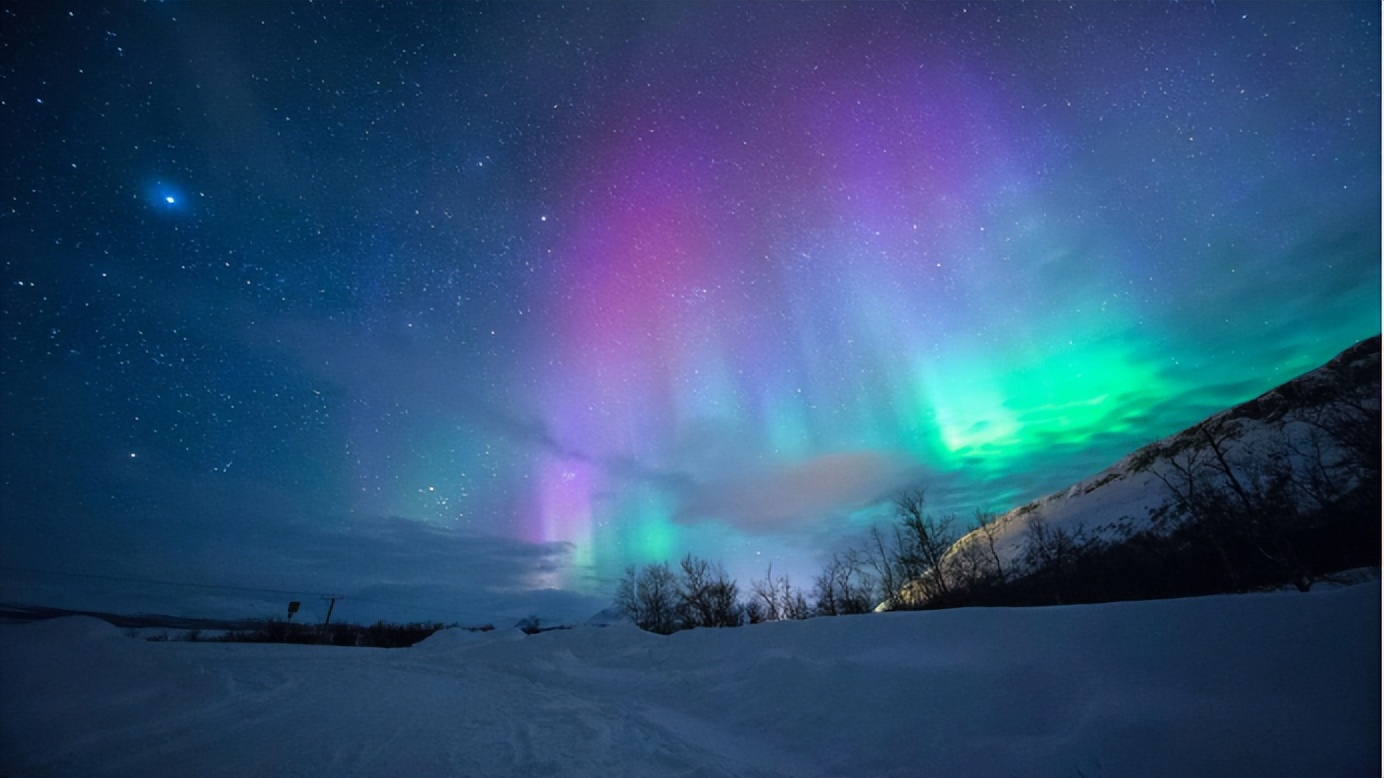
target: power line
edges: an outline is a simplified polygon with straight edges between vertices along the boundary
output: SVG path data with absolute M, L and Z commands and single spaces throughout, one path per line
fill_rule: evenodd
M 10 571 L 101 580 L 176 586 L 190 588 L 234 591 L 289 595 L 331 596 L 329 594 L 299 590 L 285 590 L 275 589 L 173 581 L 101 574 L 70 572 L 0 565 L 0 569 Z
M 36 574 L 100 580 L 173 586 L 198 589 L 234 591 L 295 596 L 314 596 L 326 599 L 335 596 L 329 593 L 300 590 L 289 590 L 186 582 L 101 574 L 48 570 L 7 565 L 0 564 L 0 570 Z M 460 616 L 473 616 L 473 614 L 433 606 L 403 603 L 353 596 L 352 600 L 356 601 L 404 608 L 431 613 L 443 613 Z M 339 600 L 342 595 L 335 595 Z

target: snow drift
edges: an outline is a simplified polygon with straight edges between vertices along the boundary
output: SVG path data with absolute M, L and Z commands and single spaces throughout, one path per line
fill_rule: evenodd
M 613 775 L 1276 776 L 1378 775 L 1380 767 L 1380 588 L 1377 581 L 1344 588 L 1070 607 L 914 612 L 772 623 L 733 630 L 697 630 L 661 637 L 628 626 L 582 627 L 525 637 L 515 629 L 481 634 L 448 629 L 409 649 L 357 649 L 307 646 L 143 641 L 96 620 L 76 617 L 0 628 L 0 772 L 9 775 Z

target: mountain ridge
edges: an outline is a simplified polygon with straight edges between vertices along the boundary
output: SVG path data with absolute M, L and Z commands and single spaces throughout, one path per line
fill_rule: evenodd
M 1343 496 L 1379 477 L 1380 339 L 1379 334 L 1352 345 L 1321 366 L 1124 456 L 1111 466 L 1064 489 L 1021 505 L 993 519 L 988 535 L 979 527 L 957 540 L 946 559 L 956 560 L 971 543 L 990 542 L 1000 564 L 1012 567 L 1021 562 L 1029 550 L 1035 525 L 1087 538 L 1116 542 L 1146 529 L 1158 530 L 1186 509 L 1191 487 L 1248 491 L 1246 480 L 1258 489 L 1268 469 L 1303 485 L 1294 497 L 1306 508 L 1324 508 L 1327 495 Z

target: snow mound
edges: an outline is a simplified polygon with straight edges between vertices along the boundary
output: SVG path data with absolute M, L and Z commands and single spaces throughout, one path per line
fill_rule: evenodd
M 471 647 L 486 640 L 495 640 L 497 631 L 502 638 L 509 638 L 509 634 L 518 630 L 488 631 L 471 630 L 457 627 L 450 627 L 438 631 L 416 644 L 411 649 L 418 653 L 435 653 L 451 651 L 461 648 Z
M 15 634 L 22 635 L 24 639 L 48 643 L 55 645 L 64 645 L 86 641 L 126 641 L 131 640 L 125 632 L 103 620 L 88 616 L 66 616 L 7 626 L 7 630 L 15 630 Z
M 627 626 L 579 627 L 526 636 L 517 630 L 480 633 L 446 629 L 409 650 L 140 641 L 91 623 L 0 626 L 0 774 L 185 776 L 302 775 L 627 775 L 958 776 L 1029 775 L 1144 776 L 1274 776 L 1378 774 L 1380 763 L 1380 584 L 1376 581 L 1337 589 L 1066 607 L 891 613 L 653 635 Z

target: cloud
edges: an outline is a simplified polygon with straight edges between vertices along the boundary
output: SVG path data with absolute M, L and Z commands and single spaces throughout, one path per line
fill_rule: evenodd
M 790 464 L 768 466 L 746 473 L 736 473 L 699 481 L 685 490 L 677 519 L 685 523 L 713 520 L 726 522 L 748 532 L 764 533 L 787 529 L 828 516 L 854 511 L 891 497 L 896 491 L 918 481 L 922 473 L 916 461 L 900 455 L 874 451 L 850 451 L 827 454 Z
M 389 515 L 364 515 L 317 503 L 311 492 L 294 493 L 249 477 L 176 475 L 164 472 L 127 483 L 105 479 L 101 485 L 114 488 L 126 507 L 100 523 L 67 511 L 26 511 L 32 521 L 5 521 L 8 542 L 0 561 L 7 568 L 0 580 L 11 599 L 55 606 L 123 612 L 158 612 L 192 616 L 242 617 L 283 616 L 284 602 L 301 599 L 304 619 L 320 619 L 326 610 L 321 595 L 344 595 L 332 618 L 360 622 L 413 620 L 497 624 L 533 613 L 548 619 L 585 619 L 609 603 L 577 593 L 551 594 L 571 573 L 573 546 L 562 542 L 538 543 Z

